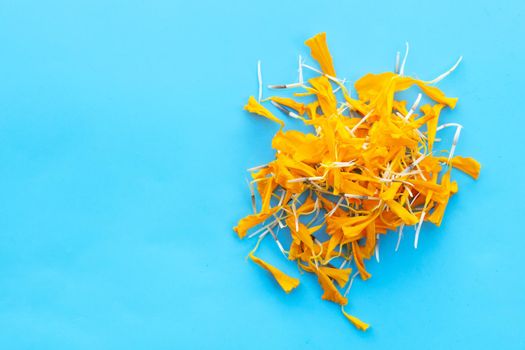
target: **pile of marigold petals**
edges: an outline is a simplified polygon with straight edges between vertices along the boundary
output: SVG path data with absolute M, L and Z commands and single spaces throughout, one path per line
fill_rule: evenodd
M 389 231 L 401 232 L 405 226 L 414 226 L 416 247 L 421 226 L 424 220 L 440 226 L 450 197 L 458 191 L 457 183 L 451 180 L 451 168 L 455 167 L 476 179 L 481 166 L 474 159 L 452 155 L 457 138 L 449 151 L 435 151 L 440 113 L 443 108 L 454 108 L 458 99 L 449 97 L 429 83 L 393 72 L 366 75 L 355 82 L 356 98 L 352 98 L 346 88 L 337 77 L 326 43 L 325 33 L 321 33 L 306 41 L 311 50 L 311 56 L 320 64 L 319 76 L 297 85 L 302 91 L 294 94 L 297 98 L 271 97 L 261 102 L 270 102 L 287 114 L 301 120 L 313 129 L 311 133 L 283 129 L 285 123 L 251 96 L 244 109 L 280 124 L 280 128 L 273 138 L 272 146 L 276 151 L 275 160 L 253 170 L 251 183 L 254 214 L 243 217 L 234 229 L 240 238 L 259 237 L 256 247 L 248 257 L 271 274 L 284 291 L 289 292 L 299 285 L 299 280 L 286 274 L 254 255 L 261 240 L 268 235 L 273 237 L 283 255 L 297 263 L 300 269 L 315 274 L 323 291 L 322 299 L 339 304 L 345 317 L 361 330 L 366 330 L 368 325 L 345 311 L 349 286 L 357 274 L 364 280 L 371 277 L 364 264 L 374 253 L 378 238 Z M 434 102 L 417 108 L 409 108 L 406 101 L 395 100 L 395 94 L 414 86 Z M 288 228 L 290 245 L 285 248 L 275 231 Z M 305 96 L 315 97 L 313 102 L 299 102 Z M 261 202 L 257 210 L 255 191 L 257 191 Z

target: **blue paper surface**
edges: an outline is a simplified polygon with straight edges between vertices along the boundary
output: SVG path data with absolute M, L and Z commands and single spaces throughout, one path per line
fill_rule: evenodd
M 525 348 L 525 294 L 523 208 L 523 161 L 524 3 L 519 1 L 404 1 L 383 2 L 353 1 L 137 1 L 48 1 L 2 1 L 0 7 L 0 348 L 4 349 L 322 349 L 412 349 Z M 445 113 L 443 119 L 465 125 L 456 153 L 477 158 L 483 166 L 479 182 L 455 172 L 461 190 L 451 201 L 441 228 L 424 225 L 417 251 L 412 248 L 413 231 L 409 229 L 398 253 L 394 253 L 395 233 L 381 241 L 381 263 L 370 261 L 371 280 L 353 284 L 348 311 L 373 325 L 367 333 L 359 332 L 343 318 L 337 306 L 319 299 L 322 293 L 314 277 L 299 274 L 294 265 L 283 260 L 270 241 L 261 246 L 261 255 L 290 274 L 301 277 L 301 286 L 287 296 L 261 269 L 244 259 L 255 242 L 239 241 L 230 228 L 251 209 L 245 169 L 271 160 L 270 140 L 277 126 L 241 111 L 248 96 L 257 94 L 256 61 L 261 59 L 265 84 L 295 81 L 298 54 L 308 55 L 303 40 L 325 30 L 338 74 L 352 81 L 365 73 L 392 70 L 396 55 L 408 40 L 411 47 L 405 73 L 428 79 L 443 73 L 463 54 L 464 60 L 456 72 L 438 85 L 449 95 L 461 98 L 456 109 Z

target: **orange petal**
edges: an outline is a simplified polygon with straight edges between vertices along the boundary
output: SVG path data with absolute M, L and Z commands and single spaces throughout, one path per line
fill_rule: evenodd
M 386 202 L 386 203 L 390 208 L 405 224 L 409 225 L 413 225 L 417 224 L 419 220 L 418 219 L 415 215 L 411 213 L 400 204 L 393 200 L 391 200 Z
M 244 237 L 249 229 L 263 222 L 276 212 L 279 208 L 271 208 L 268 212 L 264 212 L 256 214 L 249 215 L 241 219 L 238 223 L 236 227 L 234 227 L 234 231 L 237 233 L 240 238 Z
M 481 166 L 479 162 L 474 159 L 469 157 L 454 156 L 451 161 L 452 166 L 458 169 L 471 176 L 472 178 L 477 179 L 479 175 Z
M 360 330 L 365 331 L 369 328 L 369 324 L 366 323 L 362 321 L 356 317 L 349 314 L 342 308 L 342 311 L 344 315 L 354 326 Z
M 273 276 L 283 290 L 288 293 L 294 289 L 300 284 L 299 280 L 288 275 L 278 269 L 272 265 L 253 255 L 253 253 L 249 254 L 250 259 L 267 271 Z
M 326 33 L 322 32 L 307 40 L 306 40 L 305 44 L 311 49 L 311 55 L 319 64 L 323 72 L 335 78 L 336 74 L 333 64 L 332 57 L 328 49 L 326 41 Z
M 283 121 L 276 117 L 268 110 L 259 103 L 257 101 L 253 96 L 250 96 L 248 102 L 244 107 L 244 109 L 251 113 L 253 113 L 264 117 L 277 123 L 281 126 L 281 128 L 285 126 Z
M 344 287 L 348 281 L 352 270 L 351 268 L 339 269 L 340 268 L 326 267 L 319 267 L 319 269 L 325 273 L 328 277 L 336 281 L 340 287 Z
M 318 278 L 318 280 L 324 292 L 323 296 L 322 294 L 322 299 L 332 301 L 338 304 L 342 305 L 346 305 L 348 301 L 339 291 L 335 286 L 326 273 L 320 270 L 316 271 Z

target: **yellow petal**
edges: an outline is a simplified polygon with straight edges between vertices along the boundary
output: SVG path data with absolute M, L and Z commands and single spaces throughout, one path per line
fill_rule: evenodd
M 428 143 L 429 152 L 432 152 L 436 134 L 439 118 L 440 113 L 444 105 L 442 104 L 437 104 L 433 106 L 427 105 L 422 106 L 421 109 L 424 114 L 432 117 L 427 121 Z
M 282 153 L 276 155 L 277 160 L 276 161 L 280 163 L 287 168 L 295 173 L 300 177 L 315 177 L 317 174 L 316 170 L 312 167 L 308 165 L 301 161 L 298 161 Z
M 291 291 L 299 285 L 299 280 L 288 275 L 278 269 L 272 265 L 253 255 L 253 253 L 249 254 L 250 259 L 267 271 L 273 276 L 283 290 L 287 293 Z
M 322 32 L 307 40 L 306 40 L 305 44 L 309 47 L 311 51 L 311 55 L 320 65 L 321 69 L 324 73 L 334 77 L 337 75 L 333 66 L 332 57 L 328 49 L 326 41 L 326 33 Z
M 346 305 L 348 301 L 339 291 L 335 286 L 326 273 L 318 269 L 316 272 L 318 276 L 318 280 L 324 292 L 323 296 L 322 294 L 322 299 L 332 301 L 340 305 Z
M 331 116 L 337 112 L 337 101 L 335 95 L 334 95 L 332 86 L 329 81 L 325 76 L 319 76 L 319 77 L 308 80 L 314 89 L 309 89 L 316 94 L 320 106 L 322 111 L 325 116 Z
M 452 98 L 445 96 L 445 95 L 441 90 L 434 86 L 427 85 L 424 83 L 420 81 L 416 81 L 416 83 L 423 92 L 429 97 L 435 101 L 441 104 L 444 104 L 448 106 L 453 109 L 455 107 L 458 100 L 457 98 Z
M 479 162 L 474 159 L 470 157 L 454 156 L 451 161 L 451 165 L 456 168 L 471 176 L 472 178 L 477 179 L 479 175 L 481 166 Z M 441 160 L 445 157 L 440 157 Z
M 393 200 L 398 191 L 402 184 L 401 182 L 395 182 L 391 184 L 389 188 L 383 192 L 380 196 L 384 201 L 388 201 Z
M 286 132 L 278 131 L 272 141 L 272 147 L 277 150 L 284 153 L 299 162 L 314 164 L 321 162 L 323 157 L 327 151 L 327 148 L 322 139 L 312 134 L 304 134 L 298 131 L 292 130 Z
M 340 230 L 333 233 L 332 234 L 330 240 L 329 238 L 328 246 L 325 252 L 325 258 L 328 259 L 332 256 L 332 252 L 334 252 L 335 248 L 339 245 L 343 237 L 343 233 Z
M 347 243 L 361 239 L 364 235 L 363 231 L 364 231 L 369 224 L 369 221 L 365 222 L 350 226 L 343 226 L 344 240 L 343 242 Z
M 250 96 L 248 102 L 244 107 L 244 109 L 251 113 L 253 113 L 264 117 L 277 123 L 282 127 L 280 128 L 284 127 L 284 122 L 278 118 L 273 115 L 272 113 L 259 103 L 257 101 L 253 96 Z
M 238 223 L 236 227 L 234 227 L 234 231 L 237 233 L 240 238 L 244 237 L 249 229 L 263 222 L 272 215 L 279 209 L 277 208 L 271 208 L 268 212 L 264 212 L 256 214 L 249 215 L 241 219 Z
M 311 197 L 308 197 L 300 207 L 298 207 L 296 211 L 297 215 L 303 215 L 311 213 L 314 210 L 316 203 Z
M 269 99 L 280 104 L 293 109 L 299 113 L 301 115 L 303 115 L 306 109 L 306 106 L 302 103 L 296 101 L 291 98 L 275 96 L 273 96 L 269 98 Z
M 363 256 L 361 251 L 361 247 L 358 245 L 357 241 L 353 241 L 352 244 L 352 250 L 356 266 L 357 267 L 359 272 L 362 279 L 365 280 L 371 277 L 371 274 L 367 272 L 364 266 L 363 260 Z
M 379 214 L 377 213 L 370 216 L 361 216 L 363 217 L 358 216 L 351 218 L 357 221 L 346 220 L 347 221 L 342 228 L 344 234 L 344 238 L 343 243 L 347 243 L 356 241 L 361 238 L 364 237 L 367 226 L 376 219 Z M 361 221 L 362 217 L 366 219 L 365 221 Z
M 369 325 L 356 317 L 349 314 L 342 308 L 342 311 L 344 315 L 354 326 L 360 330 L 365 331 L 369 328 Z
M 411 213 L 400 204 L 393 200 L 391 200 L 386 202 L 386 203 L 390 208 L 405 224 L 409 225 L 413 225 L 417 224 L 419 220 L 418 219 L 415 215 Z
M 266 212 L 270 209 L 270 204 L 271 196 L 273 192 L 275 187 L 274 178 L 272 177 L 267 180 L 265 184 L 264 191 L 265 192 L 260 192 L 260 193 L 262 200 L 261 212 Z M 260 180 L 259 184 L 263 182 L 261 181 Z
M 293 238 L 304 243 L 306 247 L 308 247 L 312 252 L 314 249 L 314 242 L 308 228 L 302 223 L 298 223 L 298 230 L 296 230 L 295 219 L 293 216 L 289 216 L 286 220 L 287 225 L 290 229 L 291 234 Z
M 441 185 L 445 193 L 444 197 L 446 198 L 442 202 L 437 204 L 433 211 L 428 217 L 428 221 L 433 222 L 436 226 L 440 226 L 443 219 L 444 213 L 447 206 L 450 194 L 453 190 L 453 186 L 450 181 L 450 171 L 447 171 L 443 176 L 441 181 Z
M 352 270 L 351 268 L 339 269 L 340 268 L 326 267 L 319 267 L 319 269 L 325 273 L 328 277 L 336 281 L 340 287 L 344 287 L 348 281 Z
M 306 112 L 310 119 L 315 119 L 318 117 L 317 110 L 318 106 L 319 108 L 319 104 L 317 100 L 306 105 Z
M 437 103 L 446 105 L 453 109 L 456 105 L 458 98 L 453 98 L 447 97 L 440 89 L 434 86 L 428 84 L 422 80 L 416 79 L 410 77 L 402 76 L 404 77 L 398 76 L 396 79 L 396 91 L 401 91 L 407 89 L 413 85 L 417 85 L 427 96 L 437 102 Z
M 363 256 L 367 258 L 370 258 L 373 253 L 375 249 L 376 243 L 376 226 L 374 221 L 372 221 L 366 228 L 366 240 L 365 245 L 362 250 Z

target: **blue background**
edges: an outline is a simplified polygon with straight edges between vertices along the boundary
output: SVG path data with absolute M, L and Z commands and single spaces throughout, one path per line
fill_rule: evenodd
M 449 349 L 480 348 L 525 349 L 525 287 L 522 220 L 523 162 L 524 3 L 519 1 L 396 1 L 381 3 L 362 1 L 261 1 L 52 1 L 1 0 L 0 13 L 0 347 L 4 349 L 202 349 L 281 348 L 291 349 L 350 348 Z M 476 157 L 484 165 L 479 182 L 457 173 L 460 191 L 450 203 L 442 228 L 424 226 L 418 251 L 412 248 L 412 229 L 396 255 L 394 234 L 381 241 L 381 264 L 370 261 L 371 281 L 354 283 L 348 310 L 373 325 L 367 333 L 357 332 L 341 315 L 336 305 L 320 300 L 321 290 L 312 276 L 302 276 L 300 288 L 286 296 L 264 272 L 244 259 L 254 242 L 239 241 L 230 229 L 250 208 L 245 169 L 271 160 L 270 139 L 277 126 L 244 113 L 241 108 L 249 95 L 257 93 L 256 60 L 262 59 L 265 83 L 294 82 L 298 53 L 307 54 L 302 41 L 320 31 L 326 31 L 338 74 L 353 81 L 364 73 L 392 70 L 396 51 L 403 51 L 405 39 L 412 45 L 405 72 L 429 79 L 447 70 L 461 53 L 466 59 L 457 71 L 439 85 L 448 95 L 461 97 L 457 108 L 443 117 L 465 125 L 457 152 Z M 297 269 L 279 257 L 273 244 L 263 244 L 260 255 L 297 277 Z

